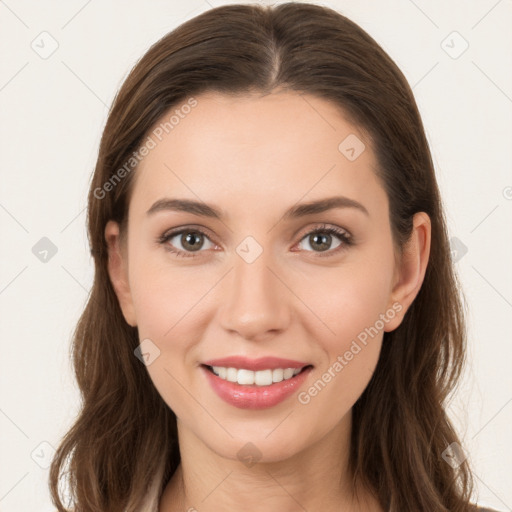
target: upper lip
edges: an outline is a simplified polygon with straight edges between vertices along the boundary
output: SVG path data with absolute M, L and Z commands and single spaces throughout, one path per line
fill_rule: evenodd
M 309 363 L 269 356 L 253 359 L 243 356 L 230 356 L 228 357 L 208 360 L 203 362 L 203 364 L 208 366 L 231 367 L 238 369 L 246 369 L 254 371 L 269 369 L 285 368 L 302 368 L 311 364 Z

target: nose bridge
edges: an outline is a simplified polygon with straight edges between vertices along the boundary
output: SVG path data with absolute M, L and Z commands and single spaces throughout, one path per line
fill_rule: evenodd
M 237 248 L 233 258 L 234 263 L 225 287 L 223 311 L 221 317 L 222 327 L 228 330 L 236 331 L 245 338 L 252 338 L 265 335 L 269 330 L 275 331 L 284 329 L 289 319 L 289 302 L 285 287 L 277 277 L 271 249 L 263 249 L 255 240 L 248 236 Z

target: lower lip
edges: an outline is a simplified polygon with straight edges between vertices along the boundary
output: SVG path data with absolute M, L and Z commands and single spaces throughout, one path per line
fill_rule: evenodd
M 303 371 L 290 379 L 286 380 L 266 386 L 246 385 L 241 385 L 222 379 L 203 366 L 201 367 L 211 386 L 220 398 L 229 404 L 242 409 L 264 409 L 275 406 L 283 401 L 295 392 L 302 384 L 313 367 L 308 367 Z

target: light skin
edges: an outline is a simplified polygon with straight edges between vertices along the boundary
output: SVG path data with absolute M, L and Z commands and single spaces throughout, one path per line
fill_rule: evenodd
M 159 505 L 159 512 L 185 511 L 192 507 L 201 512 L 224 510 L 278 511 L 383 511 L 369 492 L 358 488 L 359 500 L 355 499 L 347 470 L 352 407 L 367 386 L 378 361 L 384 332 L 396 330 L 422 285 L 430 251 L 430 220 L 425 213 L 415 214 L 412 235 L 401 257 L 392 244 L 388 198 L 375 173 L 377 163 L 368 138 L 331 103 L 314 96 L 282 91 L 265 96 L 247 95 L 235 97 L 210 92 L 196 97 L 199 104 L 154 147 L 139 165 L 129 207 L 127 240 L 120 239 L 118 225 L 111 220 L 104 231 L 109 248 L 109 273 L 127 323 L 138 328 L 140 340 L 151 339 L 161 354 L 146 368 L 157 390 L 178 418 L 179 443 L 182 462 L 166 488 Z M 210 387 L 199 365 L 206 360 L 238 354 L 254 358 L 268 355 L 308 362 L 314 366 L 300 390 L 276 406 L 261 410 L 240 409 L 223 401 Z M 375 325 L 385 315 L 384 325 L 352 359 L 307 404 L 299 403 L 298 392 L 308 390 L 349 348 L 360 332 Z M 162 210 L 147 214 L 153 203 L 164 198 L 188 199 L 214 206 L 225 214 L 221 220 L 180 211 Z M 282 217 L 289 207 L 335 196 L 343 196 L 362 204 L 367 213 L 352 207 L 336 208 L 302 217 Z M 337 147 L 351 133 L 365 143 L 366 149 L 352 162 Z M 235 251 L 248 235 L 254 238 L 263 252 L 250 264 Z M 251 468 L 238 459 L 237 452 L 250 441 L 262 457 Z M 339 228 L 352 235 L 353 245 L 322 231 L 322 225 Z M 192 231 L 192 244 L 187 245 L 187 232 L 160 243 L 156 240 L 174 227 Z M 174 247 L 195 257 L 179 257 L 164 248 Z M 201 228 L 206 237 L 193 230 Z

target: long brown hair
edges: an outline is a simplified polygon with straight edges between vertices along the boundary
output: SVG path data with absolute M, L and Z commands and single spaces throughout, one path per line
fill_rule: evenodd
M 182 24 L 153 45 L 131 71 L 116 97 L 104 130 L 88 199 L 88 234 L 95 265 L 95 277 L 89 300 L 76 328 L 72 348 L 73 364 L 82 399 L 80 414 L 60 444 L 50 470 L 51 495 L 60 512 L 66 511 L 59 495 L 60 478 L 65 476 L 75 511 L 133 511 L 140 505 L 155 475 L 161 474 L 160 493 L 180 463 L 175 413 L 164 403 L 134 351 L 140 343 L 137 330 L 125 322 L 107 272 L 108 253 L 103 231 L 109 218 L 125 227 L 136 162 L 127 167 L 152 127 L 179 104 L 187 104 L 191 97 L 209 91 L 233 94 L 253 92 L 269 93 L 277 87 L 321 97 L 340 107 L 346 116 L 370 135 L 379 166 L 377 172 L 389 198 L 392 237 L 399 250 L 411 235 L 412 215 L 423 210 L 431 218 L 432 234 L 430 258 L 422 287 L 397 330 L 385 333 L 379 362 L 369 385 L 354 406 L 350 461 L 353 479 L 374 492 L 385 511 L 467 512 L 473 482 L 467 460 L 454 469 L 441 456 L 450 443 L 460 443 L 444 408 L 459 379 L 465 356 L 465 325 L 460 288 L 452 263 L 444 214 L 428 144 L 411 88 L 394 62 L 366 32 L 338 12 L 325 7 L 303 3 L 288 3 L 270 7 L 255 5 L 233 5 L 214 8 Z

